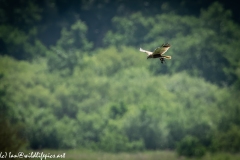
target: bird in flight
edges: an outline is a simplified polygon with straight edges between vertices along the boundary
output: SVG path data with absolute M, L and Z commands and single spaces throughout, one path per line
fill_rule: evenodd
M 147 56 L 148 54 L 147 59 L 150 58 L 159 58 L 162 64 L 165 60 L 166 59 L 171 59 L 171 56 L 163 56 L 164 53 L 171 47 L 170 44 L 166 43 L 164 44 L 162 44 L 162 46 L 155 49 L 154 52 L 147 51 L 141 48 L 140 47 L 140 52 L 143 52 L 147 54 Z

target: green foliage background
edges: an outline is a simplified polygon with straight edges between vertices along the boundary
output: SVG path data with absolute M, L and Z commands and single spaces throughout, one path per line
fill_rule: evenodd
M 100 17 L 97 17 L 97 22 L 83 21 L 76 11 L 64 13 L 59 21 L 58 11 L 63 1 L 42 1 L 46 4 L 35 1 L 19 1 L 19 6 L 13 6 L 12 13 L 2 7 L 0 11 L 0 17 L 4 17 L 0 24 L 0 96 L 1 124 L 8 127 L 1 134 L 9 137 L 0 140 L 15 138 L 19 139 L 19 144 L 26 142 L 31 149 L 39 149 L 43 148 L 62 149 L 77 148 L 99 150 L 110 152 L 134 151 L 168 149 L 175 150 L 181 155 L 190 156 L 202 156 L 207 151 L 216 152 L 225 151 L 233 153 L 239 152 L 240 144 L 240 105 L 238 100 L 240 83 L 239 71 L 240 67 L 240 28 L 239 24 L 232 19 L 230 10 L 225 9 L 220 3 L 214 2 L 207 8 L 202 9 L 198 15 L 180 14 L 171 10 L 166 3 L 162 4 L 161 12 L 157 14 L 147 14 L 146 10 L 133 12 L 128 16 L 121 14 L 121 7 L 110 19 L 106 13 L 107 5 L 115 5 L 114 2 L 103 2 L 101 7 L 96 10 Z M 166 54 L 172 56 L 172 60 L 162 65 L 157 59 L 147 60 L 144 54 L 139 52 L 139 47 L 149 50 L 153 50 L 165 42 L 169 42 L 172 46 Z M 84 4 L 81 9 L 82 13 L 91 15 L 89 12 L 99 5 L 96 1 L 85 3 L 81 1 L 75 2 Z M 52 28 L 50 21 L 43 22 L 47 15 L 53 18 L 53 26 L 60 25 L 50 35 Z M 93 33 L 100 28 L 102 32 L 93 40 Z M 1 6 L 11 5 L 12 1 L 1 1 Z M 96 22 L 100 27 L 92 29 Z M 65 18 L 75 14 L 75 18 Z M 9 125 L 17 129 L 13 131 Z M 12 146 L 16 151 L 20 148 Z M 58 36 L 53 35 L 59 30 Z M 123 4 L 128 5 L 124 0 Z M 16 19 L 17 14 L 20 18 Z

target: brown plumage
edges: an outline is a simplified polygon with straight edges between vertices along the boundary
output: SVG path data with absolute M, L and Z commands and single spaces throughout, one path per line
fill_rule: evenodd
M 140 51 L 146 53 L 148 55 L 147 58 L 147 59 L 150 58 L 159 58 L 162 64 L 164 60 L 165 62 L 165 59 L 171 59 L 171 56 L 163 56 L 164 53 L 168 51 L 167 50 L 172 46 L 170 44 L 166 43 L 162 45 L 162 46 L 155 49 L 154 52 L 147 51 L 142 49 L 141 47 L 140 50 Z

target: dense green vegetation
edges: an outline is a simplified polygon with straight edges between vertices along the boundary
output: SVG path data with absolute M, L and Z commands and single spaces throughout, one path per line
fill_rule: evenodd
M 1 125 L 5 127 L 5 131 L 1 130 L 0 135 L 4 135 L 1 145 L 17 139 L 19 146 L 10 145 L 15 151 L 19 150 L 21 144 L 27 143 L 29 149 L 40 149 L 44 148 L 59 149 L 84 149 L 99 150 L 107 152 L 127 152 L 149 150 L 176 150 L 178 154 L 191 157 L 195 156 L 202 157 L 208 152 L 224 152 L 238 153 L 240 146 L 240 104 L 238 98 L 240 90 L 240 55 L 240 26 L 232 19 L 230 11 L 225 9 L 220 3 L 212 3 L 208 8 L 202 9 L 199 15 L 179 14 L 163 8 L 160 13 L 152 15 L 145 12 L 137 11 L 128 16 L 117 14 L 109 21 L 101 25 L 105 30 L 101 36 L 93 40 L 93 22 L 88 24 L 79 17 L 59 22 L 53 21 L 54 25 L 67 21 L 69 25 L 60 25 L 58 36 L 49 35 L 44 37 L 40 35 L 51 27 L 47 21 L 45 25 L 41 20 L 46 13 L 54 18 L 59 2 L 52 1 L 46 8 L 41 8 L 42 4 L 35 1 L 19 1 L 21 7 L 13 6 L 13 13 L 1 7 L 0 17 L 5 17 L 1 20 L 0 29 L 0 95 Z M 162 65 L 158 59 L 147 60 L 145 55 L 138 51 L 140 46 L 148 50 L 153 50 L 165 42 L 169 42 L 172 46 L 166 54 L 173 56 L 171 60 Z M 85 12 L 91 11 L 95 6 L 86 3 L 82 9 L 85 7 Z M 104 9 L 95 11 L 105 15 L 104 10 L 108 3 L 103 3 Z M 12 1 L 1 1 L 5 6 Z M 66 12 L 63 19 L 69 16 Z M 5 146 L 0 146 L 5 151 Z M 49 9 L 55 9 L 51 13 Z M 19 19 L 15 18 L 20 15 Z

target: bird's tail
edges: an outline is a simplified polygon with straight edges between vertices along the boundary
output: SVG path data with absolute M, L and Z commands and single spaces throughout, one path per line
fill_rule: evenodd
M 171 56 L 164 56 L 165 59 L 171 59 Z

